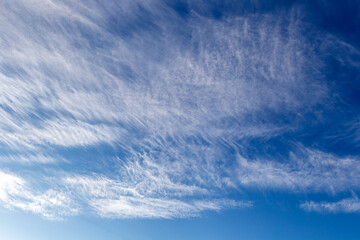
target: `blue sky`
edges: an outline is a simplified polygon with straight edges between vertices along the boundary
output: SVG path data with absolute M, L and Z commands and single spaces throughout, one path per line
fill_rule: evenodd
M 360 239 L 360 232 L 356 224 L 360 219 L 360 29 L 360 4 L 356 1 L 179 1 L 151 0 L 147 1 L 47 0 L 0 1 L 0 238 L 5 239 L 128 239 Z

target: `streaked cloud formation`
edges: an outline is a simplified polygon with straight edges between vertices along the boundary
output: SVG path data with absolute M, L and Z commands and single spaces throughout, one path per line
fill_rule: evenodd
M 336 213 L 340 212 L 349 213 L 359 213 L 360 211 L 360 202 L 358 198 L 356 197 L 352 197 L 354 198 L 348 198 L 341 200 L 337 202 L 314 202 L 312 201 L 301 204 L 300 206 L 307 211 L 312 211 L 326 213 Z
M 301 5 L 272 12 L 229 14 L 217 19 L 208 17 L 205 13 L 209 6 L 204 2 L 189 3 L 183 12 L 164 1 L 108 1 L 104 3 L 93 0 L 80 1 L 56 0 L 21 0 L 0 2 L 0 155 L 1 170 L 0 199 L 7 208 L 25 210 L 52 219 L 90 212 L 103 217 L 118 218 L 167 218 L 197 216 L 203 211 L 233 208 L 251 207 L 256 199 L 250 199 L 246 193 L 268 190 L 280 190 L 292 193 L 328 193 L 330 198 L 340 192 L 357 192 L 360 186 L 358 144 L 359 118 L 349 94 L 344 94 L 340 89 L 351 89 L 352 85 L 334 78 L 348 79 L 352 72 L 359 73 L 359 51 L 356 46 L 311 24 Z M 300 206 L 305 210 L 332 209 L 348 212 L 346 204 L 356 200 L 346 199 L 336 203 L 307 202 Z M 335 66 L 343 75 L 328 75 Z M 339 151 L 349 147 L 353 148 L 353 152 Z M 230 197 L 233 192 L 237 193 L 236 197 Z
M 49 219 L 57 219 L 61 216 L 65 216 L 77 214 L 78 210 L 72 204 L 71 200 L 65 193 L 56 191 L 51 189 L 41 193 L 37 194 L 32 190 L 29 187 L 25 180 L 17 176 L 4 172 L 0 172 L 0 178 L 1 182 L 0 187 L 0 199 L 5 205 L 5 207 L 12 209 L 18 209 L 34 213 L 39 214 Z
M 269 160 L 259 161 L 249 161 L 243 158 L 239 157 L 238 176 L 241 184 L 264 188 L 287 189 L 294 191 L 317 192 L 324 192 L 334 193 L 351 189 L 359 189 L 360 182 L 360 178 L 358 174 L 360 170 L 359 159 L 345 158 L 339 158 L 332 155 L 317 151 L 307 150 L 300 157 L 293 154 L 287 163 L 281 163 Z

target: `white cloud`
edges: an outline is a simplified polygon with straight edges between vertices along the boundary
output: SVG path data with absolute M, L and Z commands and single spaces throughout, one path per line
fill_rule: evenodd
M 302 25 L 291 15 L 281 17 L 288 21 L 289 37 L 282 36 L 281 22 L 276 22 L 273 15 L 237 17 L 226 22 L 218 22 L 198 17 L 188 30 L 193 37 L 187 50 L 166 30 L 174 19 L 170 14 L 168 23 L 158 16 L 165 12 L 145 4 L 153 13 L 151 21 L 164 31 L 165 37 L 161 42 L 161 47 L 169 50 L 160 61 L 153 61 L 149 55 L 158 55 L 156 47 L 149 48 L 146 42 L 139 46 L 137 42 L 147 40 L 147 35 L 135 35 L 130 43 L 118 35 L 109 33 L 103 25 L 109 21 L 102 11 L 110 11 L 92 1 L 87 2 L 91 9 L 81 2 L 61 2 L 48 0 L 41 8 L 35 7 L 39 1 L 11 3 L 16 13 L 22 4 L 31 11 L 24 14 L 24 19 L 45 18 L 50 24 L 40 23 L 33 28 L 27 28 L 28 23 L 4 8 L 2 21 L 3 49 L 0 54 L 0 62 L 4 67 L 2 74 L 3 79 L 1 103 L 10 108 L 18 115 L 11 121 L 24 131 L 24 136 L 2 132 L 3 140 L 6 144 L 31 141 L 41 144 L 47 142 L 63 146 L 116 142 L 117 138 L 109 136 L 86 140 L 75 137 L 68 138 L 68 122 L 81 131 L 88 122 L 112 123 L 111 128 L 120 122 L 124 128 L 135 127 L 152 134 L 157 133 L 163 137 L 167 134 L 190 135 L 194 132 L 205 137 L 223 137 L 238 131 L 242 134 L 251 135 L 252 131 L 243 131 L 249 129 L 263 130 L 258 125 L 267 120 L 259 113 L 267 109 L 271 111 L 304 111 L 315 104 L 321 103 L 326 96 L 328 90 L 321 77 L 309 78 L 307 66 L 315 67 L 321 64 L 321 60 L 310 54 L 311 47 L 302 34 Z M 27 134 L 27 128 L 37 128 L 35 124 L 52 127 L 48 133 L 42 130 Z M 91 41 L 103 42 L 103 48 L 91 48 Z M 97 17 L 97 28 L 83 23 Z M 35 111 L 43 113 L 36 121 L 28 116 Z M 23 126 L 15 123 L 19 117 L 30 124 Z M 249 114 L 256 118 L 252 125 L 245 120 Z M 66 18 L 48 17 L 50 11 L 52 15 L 65 14 Z M 136 19 L 136 14 L 131 12 L 121 13 L 127 16 Z M 80 31 L 86 31 L 89 35 L 87 39 L 81 36 Z M 78 127 L 68 116 L 81 121 Z M 126 72 L 131 72 L 133 79 L 127 79 Z M 61 135 L 63 139 L 43 137 Z M 199 48 L 194 52 L 192 46 L 197 44 Z M 74 18 L 83 20 L 77 23 Z M 270 121 L 267 125 L 276 125 Z M 276 130 L 281 126 L 273 126 Z
M 359 189 L 360 185 L 360 178 L 358 174 L 360 170 L 360 160 L 356 158 L 343 158 L 339 157 L 319 151 L 308 149 L 304 149 L 300 157 L 294 154 L 289 159 L 284 162 L 269 160 L 248 160 L 238 155 L 238 167 L 237 172 L 238 180 L 241 185 L 267 189 L 286 189 L 296 191 L 328 192 L 333 193 L 355 189 Z
M 38 214 L 48 219 L 52 220 L 61 219 L 61 217 L 66 216 L 73 215 L 78 213 L 78 209 L 74 205 L 70 198 L 66 193 L 53 190 L 48 190 L 43 193 L 39 194 L 35 194 L 33 189 L 29 188 L 28 183 L 22 178 L 10 173 L 0 172 L 0 200 L 3 204 L 2 205 L 7 208 L 14 209 L 18 209 L 33 213 Z
M 0 134 L 1 138 L 0 142 L 14 148 L 19 148 L 19 144 L 22 148 L 24 146 L 30 149 L 48 145 L 47 144 L 67 147 L 71 146 L 75 147 L 103 143 L 111 144 L 112 143 L 121 136 L 120 131 L 116 128 L 111 128 L 108 126 L 101 124 L 93 124 L 77 121 L 67 121 L 53 120 L 49 121 L 43 121 L 43 126 L 37 127 L 32 125 L 26 124 L 20 130 L 11 132 L 0 130 Z
M 347 213 L 360 213 L 360 202 L 358 198 L 356 197 L 351 197 L 353 198 L 348 198 L 335 202 L 316 202 L 312 201 L 306 202 L 301 204 L 300 207 L 307 211 L 311 211 L 323 213 L 340 213 L 338 212 Z
M 76 207 L 71 198 L 66 194 L 62 192 L 51 190 L 49 190 L 44 193 L 40 195 L 30 195 L 25 199 L 20 200 L 22 196 L 16 196 L 20 199 L 16 199 L 10 203 L 10 207 L 19 209 L 43 216 L 45 218 L 51 220 L 61 220 L 64 216 L 68 216 L 77 215 L 79 211 Z
M 0 158 L 0 162 L 3 163 L 13 163 L 32 164 L 53 164 L 59 162 L 65 162 L 66 160 L 59 156 L 53 157 L 41 154 L 25 154 L 21 155 L 1 155 Z
M 301 20 L 301 11 L 295 8 L 287 13 L 237 16 L 216 21 L 194 14 L 184 23 L 158 2 L 108 1 L 106 5 L 95 1 L 19 0 L 0 2 L 0 147 L 14 151 L 13 155 L 0 158 L 0 162 L 12 162 L 42 164 L 56 162 L 51 151 L 57 147 L 68 149 L 104 145 L 121 148 L 122 157 L 108 157 L 114 162 L 114 168 L 95 175 L 100 170 L 91 168 L 106 159 L 88 159 L 88 175 L 78 173 L 83 170 L 76 169 L 78 159 L 68 159 L 75 166 L 60 182 L 47 183 L 53 187 L 39 193 L 28 186 L 25 180 L 14 175 L 1 173 L 0 198 L 6 206 L 36 213 L 48 218 L 77 213 L 77 204 L 88 205 L 103 217 L 182 217 L 196 215 L 205 210 L 219 210 L 230 206 L 247 205 L 243 202 L 236 203 L 229 200 L 215 200 L 228 190 L 250 187 L 296 191 L 335 192 L 359 188 L 359 159 L 352 157 L 343 158 L 319 151 L 300 148 L 289 159 L 259 158 L 249 159 L 239 153 L 247 147 L 240 142 L 256 138 L 267 139 L 301 129 L 301 124 L 310 115 L 321 121 L 321 111 L 313 111 L 318 106 L 329 107 L 330 89 L 324 80 L 322 52 L 331 52 L 344 62 L 354 65 L 358 64 L 354 58 L 341 58 L 341 49 L 358 56 L 357 50 L 334 37 L 319 33 Z M 141 16 L 138 12 L 140 4 L 148 13 L 146 26 L 139 24 Z M 111 31 L 111 24 L 127 27 L 128 31 Z M 320 42 L 322 47 L 320 54 L 313 42 Z
M 153 198 L 137 198 L 125 196 L 115 200 L 111 199 L 100 199 L 94 200 L 90 203 L 102 217 L 119 218 L 181 218 L 185 217 L 196 216 L 203 211 L 218 211 L 227 208 L 238 208 L 251 207 L 253 203 L 247 202 L 239 202 L 227 200 L 223 200 L 217 201 L 218 200 L 202 201 L 188 202 L 175 199 L 169 199 L 163 198 L 159 199 Z
M 0 199 L 3 201 L 8 201 L 12 195 L 17 195 L 21 194 L 25 181 L 22 179 L 16 176 L 2 172 L 0 172 L 0 180 L 1 178 L 0 185 Z
M 164 183 L 156 179 L 154 185 L 149 182 L 128 182 L 124 179 L 117 181 L 102 177 L 95 177 L 77 176 L 64 179 L 64 184 L 74 193 L 78 194 L 78 199 L 102 217 L 117 218 L 172 218 L 198 216 L 204 211 L 214 210 L 219 211 L 228 208 L 247 208 L 252 206 L 252 202 L 248 201 L 237 201 L 225 199 L 215 199 L 211 196 L 208 196 L 208 200 L 198 200 L 200 192 L 194 195 L 195 187 L 188 186 L 180 184 L 172 183 L 166 187 L 167 179 Z M 184 196 L 184 190 L 192 195 Z

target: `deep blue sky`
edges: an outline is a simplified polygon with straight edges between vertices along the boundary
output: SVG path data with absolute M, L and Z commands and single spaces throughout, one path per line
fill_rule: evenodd
M 30 0 L 0 2 L 0 204 L 0 239 L 278 239 L 359 239 L 360 199 L 360 3 L 356 1 L 164 1 Z

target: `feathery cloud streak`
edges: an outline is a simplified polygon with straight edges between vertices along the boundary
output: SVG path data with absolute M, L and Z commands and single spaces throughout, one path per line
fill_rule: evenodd
M 307 21 L 300 7 L 294 7 L 287 11 L 227 16 L 220 20 L 211 19 L 194 10 L 186 17 L 182 17 L 161 1 L 138 2 L 134 1 L 108 1 L 105 5 L 95 1 L 41 1 L 3 1 L 0 12 L 0 80 L 0 147 L 4 152 L 2 166 L 21 173 L 20 162 L 33 161 L 33 176 L 41 174 L 42 179 L 56 179 L 34 183 L 33 189 L 46 189 L 37 195 L 27 186 L 27 204 L 15 202 L 25 196 L 7 193 L 1 200 L 10 206 L 22 209 L 41 209 L 31 211 L 52 218 L 56 214 L 43 213 L 42 203 L 55 202 L 62 206 L 61 200 L 35 200 L 64 196 L 83 208 L 90 208 L 100 215 L 107 217 L 183 217 L 196 215 L 205 210 L 217 210 L 229 207 L 252 205 L 245 199 L 227 200 L 226 192 L 235 189 L 281 189 L 293 192 L 335 192 L 359 189 L 357 173 L 360 167 L 358 156 L 343 156 L 326 152 L 322 146 L 307 144 L 308 131 L 320 125 L 331 124 L 327 118 L 337 111 L 335 107 L 343 99 L 327 79 L 328 59 L 332 58 L 355 71 L 359 71 L 358 49 L 330 34 L 322 32 Z M 100 152 L 105 145 L 109 149 L 106 157 L 93 156 L 86 151 Z M 75 156 L 68 156 L 66 150 L 86 155 L 86 164 Z M 40 173 L 35 166 L 41 163 L 47 169 Z M 82 210 L 70 211 L 59 215 L 72 215 Z M 350 135 L 346 140 L 355 142 L 357 138 Z M 356 122 L 356 116 L 350 115 L 349 122 Z M 17 190 L 23 188 L 24 183 L 15 185 Z M 59 155 L 62 160 L 54 165 Z
M 337 202 L 314 202 L 312 201 L 301 204 L 300 207 L 307 211 L 312 211 L 324 213 L 336 213 L 340 212 L 349 213 L 359 213 L 360 211 L 360 202 L 358 198 L 356 197 L 352 197 L 354 198 L 349 198 L 341 200 Z

